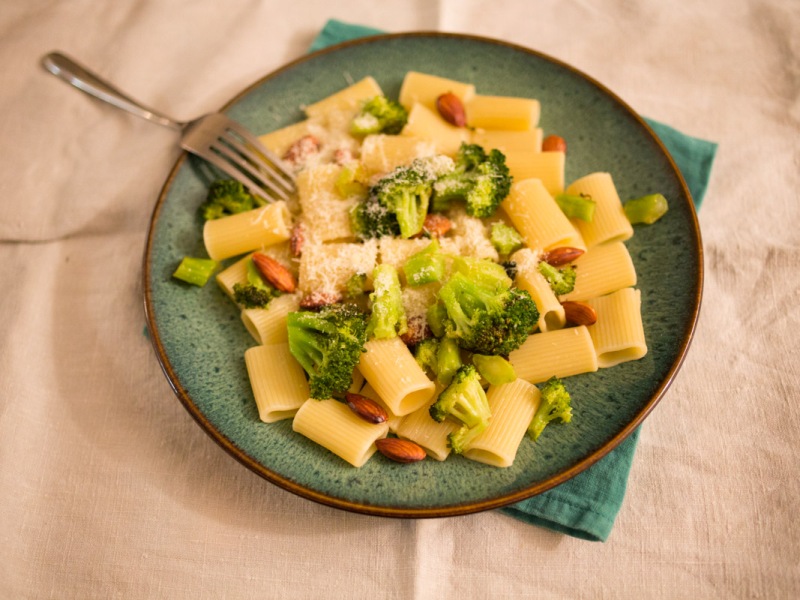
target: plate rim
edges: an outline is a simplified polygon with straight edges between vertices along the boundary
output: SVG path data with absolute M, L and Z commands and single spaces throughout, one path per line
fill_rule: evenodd
M 271 470 L 241 449 L 205 416 L 182 385 L 167 355 L 155 320 L 152 289 L 150 285 L 154 234 L 161 211 L 177 174 L 190 155 L 185 151 L 177 158 L 160 191 L 149 222 L 142 269 L 144 311 L 147 330 L 159 364 L 174 394 L 204 432 L 237 461 L 261 477 L 283 489 L 309 500 L 346 511 L 376 516 L 402 518 L 431 518 L 464 515 L 498 508 L 522 501 L 554 488 L 586 470 L 610 453 L 638 428 L 664 396 L 683 364 L 697 328 L 704 287 L 704 254 L 699 222 L 692 196 L 683 176 L 666 147 L 645 120 L 614 92 L 589 75 L 568 63 L 532 48 L 494 38 L 470 34 L 433 31 L 412 31 L 372 35 L 346 41 L 303 55 L 264 75 L 238 93 L 222 106 L 219 112 L 224 112 L 264 83 L 301 64 L 348 47 L 404 38 L 437 38 L 456 39 L 500 46 L 531 55 L 565 69 L 594 86 L 611 99 L 651 137 L 665 157 L 687 199 L 697 264 L 691 316 L 682 337 L 677 357 L 653 395 L 625 427 L 596 450 L 573 465 L 521 490 L 482 500 L 436 507 L 396 507 L 363 503 L 333 496 L 296 483 Z

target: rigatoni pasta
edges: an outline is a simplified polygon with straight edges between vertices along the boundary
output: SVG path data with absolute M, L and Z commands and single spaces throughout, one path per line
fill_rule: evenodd
M 625 288 L 608 295 L 592 299 L 588 303 L 596 310 L 598 317 L 597 323 L 588 327 L 597 355 L 598 365 L 601 368 L 613 367 L 621 363 L 642 358 L 647 352 L 647 348 L 641 316 L 641 291 L 631 288 Z
M 244 356 L 249 379 L 261 420 L 268 423 L 293 417 L 309 395 L 308 386 L 302 369 L 294 360 L 286 343 L 254 346 L 246 351 Z

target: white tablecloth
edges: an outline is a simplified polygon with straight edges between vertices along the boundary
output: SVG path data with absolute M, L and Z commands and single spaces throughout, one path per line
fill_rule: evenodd
M 800 296 L 800 176 L 800 2 L 783 0 L 577 1 L 278 1 L 6 0 L 0 8 L 0 129 L 3 133 L 0 199 L 0 598 L 705 598 L 791 598 L 800 593 L 800 530 L 798 523 Z M 678 377 L 643 429 L 626 499 L 608 543 L 590 543 L 539 529 L 495 512 L 438 520 L 391 520 L 346 513 L 290 495 L 246 470 L 211 441 L 176 400 L 142 331 L 141 260 L 151 208 L 178 152 L 175 134 L 93 101 L 44 73 L 37 61 L 48 50 L 61 48 L 110 78 L 134 96 L 182 119 L 216 109 L 242 88 L 305 51 L 317 31 L 331 17 L 393 31 L 421 29 L 476 33 L 526 45 L 570 63 L 607 85 L 641 113 L 720 145 L 708 194 L 700 214 L 706 257 L 705 300 L 694 344 Z

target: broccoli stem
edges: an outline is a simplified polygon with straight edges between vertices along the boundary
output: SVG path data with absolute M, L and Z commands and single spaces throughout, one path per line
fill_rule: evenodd
M 173 277 L 193 285 L 201 287 L 205 285 L 220 263 L 211 259 L 205 259 L 189 257 L 184 257 L 174 273 Z
M 439 251 L 439 243 L 434 239 L 425 249 L 413 255 L 408 259 L 403 267 L 404 272 L 409 286 L 415 287 L 434 282 L 441 281 L 444 275 L 445 267 L 445 257 Z
M 596 206 L 596 202 L 590 197 L 585 195 L 563 194 L 559 194 L 554 198 L 564 214 L 569 218 L 576 218 L 588 222 L 592 222 L 594 213 Z
M 486 355 L 474 354 L 472 360 L 482 377 L 492 385 L 500 385 L 513 382 L 517 377 L 516 373 L 510 362 L 501 356 L 493 355 Z
M 668 204 L 666 198 L 661 194 L 652 194 L 627 201 L 623 207 L 626 216 L 629 222 L 633 224 L 643 223 L 646 224 L 653 224 L 663 216 L 668 210 Z

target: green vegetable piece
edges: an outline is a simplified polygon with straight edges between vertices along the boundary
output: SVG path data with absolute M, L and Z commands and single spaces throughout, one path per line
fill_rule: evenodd
M 365 273 L 354 273 L 347 281 L 345 285 L 345 297 L 349 299 L 356 299 L 361 296 L 364 292 L 367 277 Z
M 515 370 L 509 361 L 498 355 L 490 356 L 474 354 L 472 360 L 482 377 L 492 385 L 500 385 L 513 382 L 517 377 Z
M 538 439 L 545 427 L 551 422 L 557 420 L 563 423 L 571 422 L 572 417 L 571 398 L 562 381 L 556 377 L 551 377 L 541 389 L 541 395 L 540 404 L 528 428 L 528 432 L 534 441 Z
M 361 109 L 352 121 L 350 130 L 353 135 L 362 136 L 381 133 L 393 135 L 399 134 L 407 122 L 408 114 L 406 110 L 400 103 L 382 96 L 376 96 L 363 104 Z
M 404 334 L 407 330 L 407 320 L 402 301 L 402 292 L 397 271 L 392 265 L 382 264 L 375 267 L 373 274 L 373 281 L 374 291 L 370 294 L 371 308 L 371 314 L 368 326 L 368 335 L 378 339 L 388 339 Z
M 443 422 L 445 418 L 461 425 L 459 429 L 448 436 L 448 441 L 454 453 L 459 454 L 464 452 L 475 437 L 485 430 L 491 417 L 491 412 L 486 395 L 480 383 L 480 377 L 474 365 L 463 365 L 456 373 L 451 382 L 429 409 L 431 417 L 438 422 Z
M 173 277 L 193 285 L 201 287 L 205 285 L 219 264 L 216 260 L 188 257 L 184 257 L 174 273 Z
M 280 295 L 279 291 L 269 286 L 261 287 L 250 284 L 236 283 L 233 288 L 234 296 L 234 301 L 245 308 L 263 308 L 267 306 L 272 299 Z
M 380 206 L 393 215 L 397 223 L 401 237 L 407 239 L 422 231 L 423 226 L 433 189 L 433 175 L 432 170 L 428 162 L 422 159 L 417 159 L 409 165 L 399 167 L 380 179 L 370 191 L 370 196 L 375 198 Z M 368 237 L 377 237 L 373 235 Z
M 538 265 L 538 269 L 548 282 L 554 294 L 559 295 L 565 295 L 572 291 L 574 287 L 577 273 L 574 267 L 570 266 L 560 269 L 553 266 L 542 260 Z
M 442 305 L 437 303 L 430 306 L 426 312 L 426 319 L 431 332 L 438 338 L 442 338 L 445 334 L 445 323 L 447 319 L 447 313 L 445 307 Z
M 445 256 L 439 252 L 439 243 L 434 239 L 425 249 L 413 255 L 408 259 L 403 267 L 407 282 L 409 286 L 415 287 L 434 282 L 441 281 L 444 275 L 445 269 Z
M 665 197 L 661 194 L 652 194 L 627 201 L 623 206 L 624 211 L 627 218 L 632 224 L 644 223 L 649 225 L 654 223 L 662 217 L 668 210 L 668 203 Z
M 564 214 L 569 218 L 576 218 L 588 222 L 592 222 L 596 206 L 596 202 L 588 195 L 579 195 L 562 193 L 555 196 L 556 203 L 558 204 Z
M 435 338 L 427 338 L 418 343 L 414 349 L 414 355 L 415 359 L 422 369 L 431 373 L 436 376 L 438 372 L 438 359 L 439 339 Z
M 342 167 L 334 185 L 337 192 L 342 198 L 349 198 L 355 196 L 366 196 L 369 189 L 366 183 L 367 177 L 365 170 L 360 162 L 353 162 Z
M 522 236 L 512 227 L 498 221 L 493 224 L 491 230 L 490 241 L 500 255 L 508 255 L 522 247 L 524 243 Z
M 241 183 L 232 179 L 220 179 L 213 182 L 209 187 L 205 203 L 200 206 L 201 217 L 206 221 L 244 212 L 265 204 L 264 199 L 251 195 Z
M 449 385 L 457 371 L 462 366 L 460 349 L 455 340 L 446 337 L 441 339 L 438 347 L 437 358 L 437 367 L 436 372 L 438 381 L 444 385 Z

